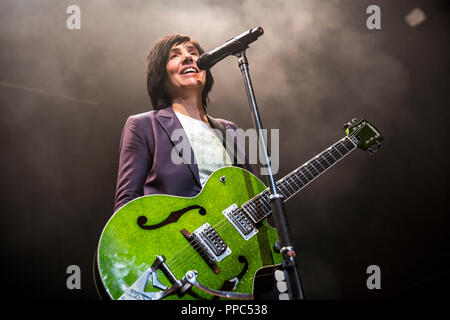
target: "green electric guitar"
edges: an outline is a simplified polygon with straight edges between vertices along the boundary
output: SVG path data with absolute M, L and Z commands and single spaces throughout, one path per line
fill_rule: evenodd
M 276 245 L 278 239 L 276 230 L 269 225 L 266 219 L 271 213 L 269 189 L 252 173 L 237 167 L 225 167 L 216 171 L 210 176 L 201 192 L 196 197 L 183 197 L 164 195 L 150 195 L 137 198 L 123 206 L 112 216 L 102 232 L 96 256 L 97 287 L 105 292 L 106 297 L 120 300 L 207 299 L 227 298 L 234 299 L 253 299 L 258 287 L 257 279 L 264 269 L 279 264 L 282 258 Z M 375 127 L 365 120 L 354 120 L 345 126 L 346 136 L 277 182 L 278 189 L 285 201 L 304 188 L 316 178 L 357 148 L 373 152 L 381 147 L 382 136 Z

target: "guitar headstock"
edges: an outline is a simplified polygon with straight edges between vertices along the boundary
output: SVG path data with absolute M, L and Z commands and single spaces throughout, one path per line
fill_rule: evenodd
M 359 149 L 370 151 L 368 152 L 372 153 L 382 148 L 381 142 L 383 138 L 379 131 L 370 123 L 367 120 L 363 119 L 362 120 L 352 119 L 352 121 L 346 124 L 344 127 L 346 135 L 356 144 Z

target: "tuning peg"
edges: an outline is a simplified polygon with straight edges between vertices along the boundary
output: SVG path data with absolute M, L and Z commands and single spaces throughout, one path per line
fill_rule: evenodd
M 381 142 L 377 142 L 376 145 L 379 150 L 381 150 L 383 145 L 382 144 Z
M 343 127 L 344 132 L 346 130 L 351 126 L 353 125 L 351 124 L 353 123 L 350 122 L 346 123 Z
M 355 124 L 359 122 L 360 121 L 356 118 L 353 118 L 351 121 L 352 124 Z

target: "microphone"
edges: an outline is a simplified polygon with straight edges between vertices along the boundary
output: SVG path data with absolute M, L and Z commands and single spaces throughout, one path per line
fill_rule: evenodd
M 249 44 L 257 40 L 264 32 L 262 27 L 256 27 L 245 32 L 227 41 L 221 46 L 209 52 L 203 54 L 198 58 L 197 62 L 197 66 L 202 70 L 209 69 L 215 65 L 218 62 L 230 55 L 234 55 L 247 49 Z

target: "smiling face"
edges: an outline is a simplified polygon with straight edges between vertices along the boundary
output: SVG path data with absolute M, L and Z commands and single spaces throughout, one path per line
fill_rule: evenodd
M 178 97 L 184 97 L 191 94 L 195 94 L 201 96 L 206 80 L 206 71 L 201 70 L 197 67 L 196 62 L 200 55 L 196 46 L 189 42 L 186 42 L 181 44 L 175 45 L 170 50 L 166 67 L 167 76 L 165 82 L 166 89 L 172 100 Z

